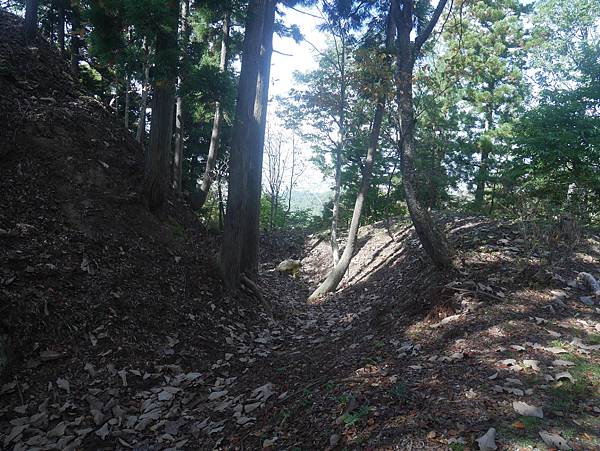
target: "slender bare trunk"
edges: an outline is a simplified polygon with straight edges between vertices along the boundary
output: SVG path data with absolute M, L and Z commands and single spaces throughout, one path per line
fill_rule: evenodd
M 198 202 L 197 208 L 202 208 L 205 202 L 214 178 L 214 170 L 218 154 L 221 125 L 223 116 L 221 102 L 217 100 L 215 108 L 212 131 L 206 165 L 201 184 L 197 202 Z M 220 73 L 224 74 L 227 68 L 228 52 L 228 44 L 230 29 L 230 12 L 228 11 L 224 16 L 222 32 L 222 37 L 220 59 Z
M 183 118 L 183 104 L 181 95 L 179 93 L 176 98 L 175 131 L 175 141 L 172 172 L 172 185 L 174 190 L 177 194 L 181 194 L 182 190 L 182 181 L 183 167 L 182 163 L 183 157 L 184 139 L 183 135 L 184 131 Z M 179 84 L 179 89 L 181 89 L 181 81 Z
M 342 255 L 339 260 L 326 279 L 310 296 L 308 300 L 313 300 L 321 295 L 335 290 L 343 278 L 348 268 L 354 253 L 361 215 L 364 203 L 368 193 L 371 179 L 374 160 L 376 152 L 383 117 L 385 108 L 385 98 L 378 101 L 374 116 L 373 124 L 370 136 L 369 145 L 363 171 L 361 185 L 355 203 L 352 218 L 349 229 L 347 242 Z
M 185 68 L 187 60 L 187 47 L 189 40 L 189 26 L 188 22 L 189 4 L 189 0 L 183 0 L 181 3 L 181 32 L 180 47 L 182 48 L 181 65 L 184 69 L 180 72 L 176 102 L 176 116 L 175 143 L 173 164 L 172 183 L 174 191 L 181 196 L 182 190 L 183 161 L 184 149 L 184 138 L 185 134 L 184 125 L 184 110 L 182 88 L 186 69 Z
M 223 221 L 225 214 L 224 204 L 222 190 L 222 185 L 220 171 L 217 175 L 217 190 L 218 202 L 219 224 L 219 231 L 223 231 Z
M 80 19 L 80 13 L 79 6 L 72 2 L 71 17 L 71 36 L 70 43 L 71 59 L 70 64 L 72 76 L 77 80 L 79 76 L 79 61 L 80 57 L 79 53 L 81 44 L 80 39 L 81 26 Z
M 144 61 L 144 79 L 141 88 L 141 97 L 140 110 L 137 129 L 136 136 L 136 140 L 141 143 L 143 143 L 143 138 L 145 133 L 146 115 L 147 102 L 148 92 L 150 88 L 149 83 L 149 64 L 148 60 L 149 56 L 149 48 L 146 42 L 144 45 L 145 60 Z
M 57 27 L 57 36 L 58 44 L 61 56 L 63 59 L 65 56 L 65 0 L 58 0 L 56 5 L 57 9 L 58 22 Z
M 124 117 L 124 125 L 126 129 L 129 129 L 129 124 L 130 102 L 130 77 L 128 73 L 125 78 L 125 94 Z
M 476 179 L 477 182 L 475 196 L 475 206 L 477 210 L 482 210 L 484 205 L 486 184 L 489 177 L 489 163 L 491 146 L 491 142 L 487 136 L 480 142 L 480 163 Z M 489 132 L 493 126 L 493 109 L 492 105 L 489 105 L 486 114 L 485 132 Z
M 365 162 L 363 167 L 361 184 L 356 199 L 348 234 L 347 242 L 342 255 L 338 262 L 328 275 L 326 279 L 310 296 L 308 300 L 310 301 L 315 299 L 321 295 L 335 290 L 343 278 L 349 266 L 354 254 L 362 210 L 369 190 L 375 157 L 385 110 L 387 88 L 383 88 L 377 99 L 376 103 Z M 391 50 L 395 34 L 391 12 L 388 16 L 388 23 L 386 31 L 386 48 Z

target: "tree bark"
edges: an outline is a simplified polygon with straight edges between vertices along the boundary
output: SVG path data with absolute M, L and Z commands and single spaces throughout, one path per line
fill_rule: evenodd
M 260 211 L 262 190 L 263 154 L 265 137 L 271 63 L 273 44 L 274 23 L 277 0 L 267 0 L 265 8 L 260 57 L 254 112 L 255 118 L 258 122 L 250 144 L 251 157 L 249 171 L 247 195 L 249 199 L 247 212 L 244 219 L 246 223 L 246 238 L 243 243 L 241 267 L 243 273 L 252 280 L 258 275 L 259 257 L 260 223 Z
M 138 142 L 143 144 L 143 138 L 145 133 L 146 115 L 147 101 L 149 86 L 149 49 L 146 42 L 144 45 L 145 56 L 144 65 L 144 79 L 141 88 L 141 99 L 139 116 L 137 129 L 136 134 L 136 139 Z
M 185 69 L 180 72 L 179 81 L 179 86 L 177 91 L 176 106 L 176 116 L 175 143 L 173 164 L 172 183 L 174 191 L 181 196 L 182 190 L 183 160 L 184 148 L 184 138 L 185 134 L 184 127 L 184 109 L 182 93 L 182 87 L 184 79 Z M 181 39 L 180 46 L 182 50 L 181 66 L 185 68 L 187 57 L 187 47 L 189 40 L 188 14 L 189 10 L 189 0 L 183 0 L 181 3 Z
M 215 107 L 215 111 L 211 136 L 205 171 L 203 175 L 198 198 L 198 208 L 202 208 L 205 202 L 214 178 L 214 171 L 218 154 L 221 126 L 223 116 L 221 102 L 217 101 Z M 223 22 L 220 61 L 220 74 L 224 75 L 227 69 L 228 51 L 228 45 L 230 29 L 230 12 L 226 11 Z
M 342 31 L 341 40 L 341 54 L 339 58 L 340 70 L 340 95 L 339 118 L 339 122 L 340 142 L 336 149 L 335 158 L 335 181 L 333 205 L 331 231 L 330 242 L 332 253 L 332 260 L 334 269 L 338 263 L 339 259 L 338 231 L 340 210 L 339 206 L 341 190 L 341 185 L 342 159 L 345 143 L 345 119 L 346 97 L 346 41 Z
M 431 33 L 446 4 L 446 0 L 440 0 L 430 21 L 418 37 L 411 43 L 411 34 L 414 22 L 412 0 L 400 0 L 403 5 L 402 10 L 396 9 L 394 13 L 398 36 L 396 60 L 397 64 L 396 84 L 401 133 L 401 169 L 407 206 L 416 232 L 425 251 L 437 267 L 448 267 L 452 265 L 452 254 L 444 235 L 437 228 L 427 210 L 423 208 L 417 196 L 416 189 L 416 177 L 415 160 L 416 156 L 415 135 L 415 123 L 413 97 L 413 73 L 415 61 L 422 46 Z
M 378 100 L 374 116 L 373 125 L 371 130 L 368 149 L 363 171 L 361 185 L 355 203 L 352 218 L 349 229 L 347 242 L 341 257 L 324 282 L 312 293 L 308 299 L 310 301 L 316 299 L 321 295 L 335 290 L 343 278 L 349 266 L 354 253 L 361 215 L 364 203 L 367 196 L 370 185 L 374 161 L 381 128 L 382 121 L 385 109 L 385 97 Z
M 267 0 L 251 0 L 248 6 L 238 90 L 238 97 L 236 105 L 236 112 L 231 141 L 227 209 L 224 224 L 223 244 L 221 250 L 221 264 L 225 286 L 230 290 L 237 290 L 240 285 L 242 273 L 246 268 L 242 266 L 242 254 L 243 244 L 247 237 L 245 216 L 248 208 L 248 185 L 251 162 L 251 150 L 249 146 L 251 135 L 258 126 L 258 121 L 254 113 L 254 108 L 257 91 L 257 87 L 265 10 Z
M 151 212 L 161 215 L 164 211 L 169 188 L 169 161 L 171 145 L 174 101 L 175 97 L 175 84 L 177 68 L 177 30 L 178 0 L 172 0 L 172 16 L 166 18 L 169 22 L 169 29 L 161 27 L 156 36 L 156 46 L 157 60 L 162 62 L 161 66 L 156 68 L 157 74 L 153 84 L 152 118 L 151 122 L 150 141 L 147 152 L 142 192 L 147 205 Z
M 80 13 L 79 6 L 72 1 L 71 18 L 71 37 L 70 41 L 71 59 L 70 63 L 71 71 L 72 76 L 77 80 L 79 76 L 79 61 L 80 57 L 79 53 L 81 44 L 79 35 L 81 26 L 80 19 Z
M 57 28 L 57 36 L 58 44 L 61 56 L 63 59 L 65 56 L 65 0 L 57 0 L 56 6 L 57 12 L 58 21 Z
M 24 26 L 25 36 L 27 41 L 29 42 L 33 40 L 37 31 L 38 21 L 37 22 L 38 6 L 39 0 L 26 0 L 25 22 Z
M 484 205 L 486 184 L 489 177 L 489 161 L 491 146 L 491 141 L 487 142 L 488 137 L 480 142 L 480 162 L 477 177 L 477 183 L 475 195 L 475 208 L 478 210 L 482 210 Z M 485 131 L 489 132 L 493 126 L 493 108 L 490 104 L 486 113 L 486 118 Z M 493 88 L 491 88 L 489 93 L 493 92 Z
M 130 77 L 128 73 L 125 78 L 125 94 L 124 117 L 124 125 L 126 129 L 129 129 L 129 124 L 130 102 Z

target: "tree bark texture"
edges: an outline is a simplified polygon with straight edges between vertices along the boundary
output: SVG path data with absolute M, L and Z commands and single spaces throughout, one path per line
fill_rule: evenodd
M 224 233 L 221 251 L 221 264 L 224 282 L 226 287 L 231 290 L 239 289 L 242 273 L 247 269 L 242 264 L 242 253 L 244 241 L 248 238 L 246 229 L 247 225 L 246 216 L 250 200 L 248 194 L 249 175 L 251 168 L 252 150 L 250 146 L 252 136 L 259 126 L 259 120 L 255 115 L 255 102 L 257 91 L 257 87 L 265 11 L 267 0 L 251 0 L 248 6 L 244 40 L 242 52 L 242 61 L 239 80 L 235 119 L 233 127 L 230 154 L 229 177 L 227 207 L 224 225 Z
M 39 1 L 37 0 L 26 0 L 25 23 L 24 27 L 25 35 L 26 39 L 28 42 L 33 40 L 37 31 L 38 22 L 37 20 Z
M 259 259 L 260 219 L 260 212 L 262 189 L 263 156 L 265 137 L 272 51 L 275 13 L 277 0 L 267 0 L 265 7 L 264 20 L 262 35 L 258 76 L 254 111 L 254 115 L 258 123 L 250 143 L 251 158 L 250 163 L 247 194 L 249 198 L 248 209 L 245 216 L 246 226 L 246 238 L 243 243 L 242 258 L 242 272 L 251 279 L 255 278 L 258 273 Z
M 147 152 L 142 192 L 147 205 L 151 212 L 161 215 L 164 211 L 169 189 L 170 167 L 169 163 L 171 147 L 174 102 L 175 98 L 175 84 L 177 68 L 177 29 L 178 1 L 171 1 L 173 14 L 169 19 L 170 30 L 160 29 L 156 37 L 156 46 L 157 60 L 162 62 L 162 67 L 157 67 L 157 74 L 153 84 L 152 118 L 151 122 L 150 141 Z
M 413 4 L 412 0 L 398 0 L 403 8 L 396 7 L 394 12 L 398 38 L 397 42 L 396 75 L 397 100 L 400 118 L 401 136 L 401 169 L 407 206 L 416 232 L 425 251 L 437 267 L 448 267 L 452 265 L 452 254 L 445 237 L 435 225 L 428 211 L 421 205 L 416 192 L 416 168 L 415 123 L 413 97 L 413 72 L 416 59 L 422 46 L 431 33 L 446 3 L 446 0 L 440 0 L 429 22 L 415 40 L 411 43 L 411 33 L 413 29 L 414 18 Z

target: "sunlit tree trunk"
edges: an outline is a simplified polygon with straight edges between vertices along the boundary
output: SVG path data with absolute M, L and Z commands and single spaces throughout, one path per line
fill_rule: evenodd
M 347 243 L 341 256 L 337 263 L 328 275 L 326 279 L 309 297 L 309 301 L 315 299 L 321 295 L 335 290 L 338 286 L 347 271 L 354 254 L 362 210 L 367 197 L 371 181 L 375 157 L 385 110 L 387 86 L 381 90 L 377 98 L 366 157 L 362 173 L 362 179 L 355 203 L 352 217 L 348 233 Z M 393 20 L 390 13 L 388 17 L 388 23 L 386 31 L 386 48 L 391 50 L 395 33 L 393 25 Z
M 145 135 L 146 113 L 148 92 L 150 88 L 149 83 L 149 64 L 148 60 L 149 56 L 149 49 L 146 42 L 144 45 L 145 60 L 144 58 L 144 77 L 141 88 L 141 95 L 140 110 L 137 129 L 136 136 L 136 140 L 141 143 L 143 143 L 144 133 Z
M 259 119 L 255 115 L 255 105 L 258 76 L 261 60 L 261 49 L 266 0 L 251 0 L 248 6 L 242 55 L 242 61 L 239 79 L 236 112 L 231 141 L 227 209 L 224 224 L 224 232 L 221 253 L 221 265 L 225 284 L 228 289 L 234 290 L 239 287 L 242 274 L 246 269 L 246 263 L 242 264 L 242 251 L 244 247 L 244 241 L 248 238 L 246 216 L 250 200 L 248 191 L 249 175 L 251 168 L 252 150 L 249 146 L 252 135 L 258 133 L 256 129 L 259 125 Z
M 480 150 L 480 162 L 476 180 L 475 205 L 476 209 L 480 210 L 483 209 L 485 197 L 485 191 L 487 182 L 489 178 L 489 163 L 492 144 L 490 137 L 486 136 L 479 142 Z M 493 126 L 493 105 L 488 105 L 486 116 L 485 131 L 489 132 Z M 490 90 L 493 91 L 493 86 Z
M 254 112 L 255 117 L 258 122 L 256 129 L 257 135 L 253 134 L 250 148 L 252 155 L 249 173 L 247 194 L 249 198 L 248 209 L 245 216 L 246 226 L 246 238 L 243 243 L 241 271 L 247 276 L 253 279 L 258 274 L 260 227 L 260 209 L 262 189 L 263 149 L 264 149 L 269 88 L 275 13 L 277 0 L 267 0 L 265 7 L 264 22 L 262 33 L 260 57 Z

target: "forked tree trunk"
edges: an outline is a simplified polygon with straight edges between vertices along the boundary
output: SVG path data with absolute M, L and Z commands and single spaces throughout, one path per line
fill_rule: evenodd
M 397 43 L 396 67 L 397 72 L 396 77 L 397 98 L 402 138 L 400 143 L 401 151 L 401 169 L 407 206 L 416 232 L 425 251 L 437 267 L 448 267 L 452 265 L 452 254 L 444 235 L 436 227 L 428 211 L 424 209 L 417 197 L 416 188 L 416 176 L 415 161 L 416 157 L 415 138 L 415 123 L 413 99 L 413 72 L 416 59 L 424 42 L 428 39 L 444 8 L 447 0 L 440 0 L 429 22 L 412 43 L 411 39 L 414 23 L 414 13 L 412 0 L 402 0 L 402 10 L 396 8 L 394 12 L 398 38 Z
M 34 38 L 37 31 L 37 24 L 38 6 L 39 0 L 26 0 L 25 22 L 24 26 L 25 36 L 27 41 L 32 41 Z
M 432 260 L 436 266 L 445 267 L 450 266 L 452 262 L 451 254 L 445 238 L 435 225 L 428 211 L 423 208 L 417 197 L 416 186 L 415 153 L 414 125 L 415 121 L 412 92 L 412 71 L 405 71 L 400 71 L 398 83 L 400 116 L 402 128 L 402 149 L 401 168 L 404 188 L 408 209 L 414 226 L 421 243 L 426 253 Z
M 216 101 L 211 137 L 205 170 L 203 176 L 197 201 L 197 208 L 202 208 L 205 202 L 214 178 L 214 172 L 217 159 L 220 140 L 221 125 L 223 116 L 221 101 Z M 228 45 L 230 29 L 230 12 L 226 11 L 223 22 L 222 37 L 220 59 L 220 73 L 224 74 L 227 68 L 228 52 Z
M 150 141 L 147 152 L 142 192 L 149 210 L 154 213 L 163 214 L 169 189 L 169 161 L 171 146 L 173 114 L 175 95 L 175 87 L 177 60 L 177 30 L 178 0 L 170 1 L 172 14 L 169 18 L 169 29 L 162 28 L 157 34 L 156 45 L 157 59 L 163 63 L 157 69 L 157 74 L 153 84 L 153 93 Z
M 221 253 L 221 265 L 225 286 L 230 290 L 235 290 L 239 288 L 242 275 L 242 251 L 244 242 L 247 238 L 245 215 L 247 211 L 249 199 L 247 190 L 252 156 L 248 146 L 251 137 L 258 125 L 258 121 L 254 113 L 260 58 L 266 0 L 251 0 L 248 6 L 240 74 L 239 79 L 235 119 L 233 127 L 230 154 L 229 179 L 227 205 L 227 211 L 224 223 L 224 232 Z
M 184 147 L 184 138 L 185 134 L 184 127 L 184 109 L 182 91 L 183 80 L 185 69 L 180 73 L 176 102 L 176 114 L 175 119 L 176 123 L 175 134 L 175 142 L 172 173 L 172 183 L 174 191 L 178 194 L 181 194 L 182 190 L 183 163 Z M 185 66 L 187 58 L 187 47 L 189 40 L 188 13 L 189 7 L 189 0 L 183 0 L 181 4 L 181 38 L 180 46 L 182 49 L 182 66 Z
M 146 42 L 144 45 L 145 56 L 144 65 L 144 79 L 141 88 L 141 95 L 140 110 L 137 129 L 136 135 L 136 139 L 139 143 L 143 143 L 143 138 L 145 133 L 146 115 L 147 102 L 148 92 L 150 88 L 149 83 L 149 50 Z
M 277 0 L 267 0 L 265 7 L 260 57 L 254 112 L 254 117 L 258 122 L 255 128 L 256 134 L 252 134 L 250 145 L 251 156 L 248 181 L 247 195 L 249 199 L 247 212 L 245 216 L 246 228 L 245 226 L 246 238 L 243 243 L 241 267 L 242 273 L 251 279 L 255 278 L 258 273 L 259 260 L 260 212 L 262 190 L 263 154 L 265 137 L 271 63 L 275 13 Z

